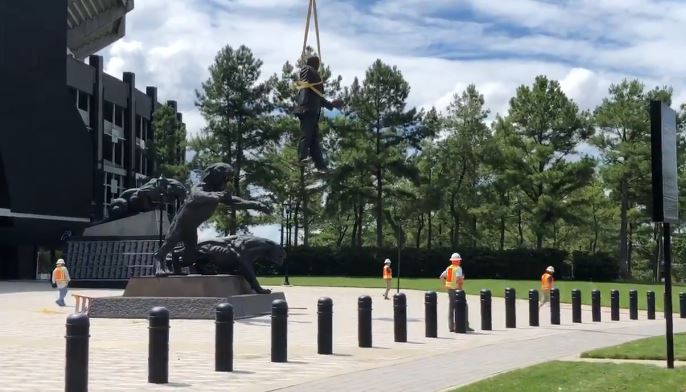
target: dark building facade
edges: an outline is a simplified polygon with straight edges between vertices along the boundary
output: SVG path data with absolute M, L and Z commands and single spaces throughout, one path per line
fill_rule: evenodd
M 120 80 L 103 72 L 103 58 L 88 52 L 100 49 L 123 35 L 125 14 L 133 9 L 133 1 L 119 0 L 93 2 L 86 0 L 24 0 L 13 2 L 0 1 L 0 279 L 31 279 L 51 266 L 65 239 L 82 231 L 85 226 L 104 217 L 109 203 L 124 189 L 138 186 L 155 174 L 155 164 L 147 152 L 153 139 L 152 116 L 159 104 L 156 87 L 146 87 L 144 92 L 136 89 L 135 74 L 126 71 Z M 176 108 L 176 102 L 168 101 L 170 105 Z

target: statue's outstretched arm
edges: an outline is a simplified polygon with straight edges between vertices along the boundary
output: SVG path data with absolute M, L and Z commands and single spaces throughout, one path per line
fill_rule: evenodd
M 246 210 L 250 209 L 260 211 L 268 214 L 272 212 L 269 206 L 261 202 L 257 201 L 247 200 L 234 196 L 230 196 L 222 200 L 223 203 L 233 207 L 239 210 Z

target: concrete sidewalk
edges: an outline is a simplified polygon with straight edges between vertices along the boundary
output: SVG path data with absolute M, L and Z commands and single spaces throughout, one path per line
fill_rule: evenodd
M 91 319 L 89 382 L 91 391 L 178 390 L 183 391 L 362 390 L 438 391 L 457 384 L 466 383 L 500 372 L 542 361 L 575 355 L 588 349 L 663 333 L 665 321 L 647 321 L 642 311 L 639 321 L 629 321 L 627 312 L 622 310 L 622 322 L 609 322 L 609 310 L 603 310 L 603 323 L 590 323 L 590 309 L 584 307 L 582 324 L 572 324 L 570 305 L 562 304 L 562 326 L 549 326 L 549 307 L 542 308 L 541 327 L 528 327 L 528 305 L 526 301 L 517 301 L 518 329 L 505 329 L 503 298 L 493 298 L 493 331 L 480 331 L 479 297 L 468 297 L 470 324 L 477 331 L 464 336 L 447 331 L 447 294 L 439 293 L 439 339 L 424 338 L 424 292 L 407 290 L 408 343 L 393 342 L 392 301 L 383 300 L 382 289 L 306 287 L 274 287 L 285 292 L 289 307 L 288 363 L 270 363 L 270 320 L 269 316 L 237 321 L 235 327 L 234 361 L 235 371 L 231 373 L 214 373 L 214 323 L 210 320 L 172 320 L 170 335 L 170 385 L 147 384 L 147 320 Z M 55 293 L 47 283 L 23 282 L 0 282 L 0 357 L 4 358 L 0 372 L 0 391 L 62 391 L 64 387 L 64 325 L 66 317 L 73 309 L 57 307 L 54 302 Z M 332 297 L 334 304 L 334 355 L 316 355 L 316 302 L 322 296 Z M 357 348 L 357 297 L 369 294 L 373 300 L 373 349 Z M 95 296 L 121 295 L 122 290 L 71 290 L 72 293 Z M 675 318 L 675 331 L 686 330 L 686 323 Z

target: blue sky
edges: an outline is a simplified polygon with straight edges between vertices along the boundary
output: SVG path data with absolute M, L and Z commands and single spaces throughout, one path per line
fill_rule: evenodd
M 625 78 L 639 77 L 649 87 L 666 84 L 674 87 L 674 108 L 686 101 L 686 1 L 605 0 L 318 0 L 323 60 L 349 84 L 355 76 L 363 77 L 366 69 L 378 58 L 389 64 L 398 66 L 412 87 L 408 106 L 445 108 L 453 95 L 473 82 L 483 94 L 492 115 L 506 113 L 509 99 L 520 84 L 531 84 L 536 75 L 543 74 L 560 81 L 564 91 L 583 109 L 593 109 L 606 94 L 609 85 Z M 207 68 L 220 48 L 227 44 L 236 47 L 245 43 L 263 62 L 263 76 L 278 73 L 284 62 L 296 60 L 301 50 L 308 0 L 141 0 L 127 17 L 126 36 L 102 51 L 107 72 L 119 77 L 125 71 L 135 72 L 139 89 L 147 85 L 156 85 L 161 99 L 177 99 L 190 133 L 197 132 L 205 123 L 194 106 L 195 91 L 208 76 Z M 314 46 L 314 34 L 311 30 L 310 43 Z

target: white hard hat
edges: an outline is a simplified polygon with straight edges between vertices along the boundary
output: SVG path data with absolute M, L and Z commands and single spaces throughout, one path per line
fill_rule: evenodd
M 554 271 L 555 271 L 553 266 L 548 266 L 546 269 L 547 272 L 554 273 Z
M 391 264 L 391 260 L 389 259 L 385 259 L 384 264 Z
M 450 260 L 461 260 L 461 255 L 460 257 L 459 253 L 453 253 L 450 258 Z
M 57 260 L 56 265 L 65 265 L 65 263 L 63 259 L 58 259 L 58 262 Z

